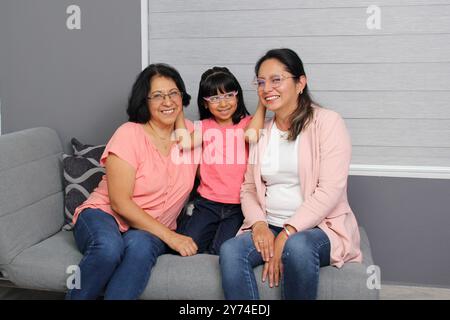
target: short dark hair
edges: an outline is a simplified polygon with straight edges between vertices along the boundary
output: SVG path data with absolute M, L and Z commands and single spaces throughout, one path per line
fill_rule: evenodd
M 206 119 L 213 118 L 213 114 L 205 106 L 206 102 L 204 98 L 209 96 L 216 95 L 218 91 L 223 93 L 233 91 L 238 91 L 237 97 L 238 101 L 237 108 L 232 117 L 233 124 L 239 123 L 242 118 L 249 114 L 248 110 L 246 109 L 242 89 L 238 81 L 228 68 L 224 67 L 217 67 L 217 66 L 207 70 L 202 74 L 199 86 L 199 90 L 197 100 L 200 117 L 201 120 Z
M 170 65 L 162 63 L 155 64 L 151 64 L 138 75 L 134 84 L 133 85 L 128 101 L 127 113 L 129 117 L 129 122 L 141 123 L 145 123 L 149 121 L 151 117 L 148 106 L 148 94 L 151 90 L 150 84 L 152 79 L 156 76 L 172 79 L 175 83 L 179 91 L 183 93 L 182 100 L 183 107 L 189 105 L 191 97 L 186 91 L 185 85 L 178 71 Z

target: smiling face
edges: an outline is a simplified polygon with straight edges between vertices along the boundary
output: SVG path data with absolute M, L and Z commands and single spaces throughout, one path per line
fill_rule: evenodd
M 211 113 L 214 117 L 217 123 L 223 125 L 232 124 L 232 115 L 236 112 L 238 104 L 238 100 L 237 96 L 233 95 L 229 92 L 222 92 L 217 89 L 217 95 L 222 96 L 219 102 L 215 103 L 207 101 L 205 103 L 205 107 L 208 108 Z
M 182 100 L 181 96 L 174 93 L 180 92 L 174 80 L 164 77 L 156 76 L 151 79 L 150 86 L 148 105 L 151 117 L 151 121 L 162 126 L 173 126 L 178 115 L 182 109 Z
M 268 59 L 262 63 L 259 69 L 257 78 L 264 81 L 264 85 L 258 86 L 258 96 L 267 109 L 276 113 L 280 112 L 289 113 L 293 111 L 297 106 L 297 102 L 298 96 L 302 89 L 302 81 L 296 81 L 286 69 L 285 65 L 276 59 Z M 274 79 L 281 79 L 275 88 L 272 83 Z

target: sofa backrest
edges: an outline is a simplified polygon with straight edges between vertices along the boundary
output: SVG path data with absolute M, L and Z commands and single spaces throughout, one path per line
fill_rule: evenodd
M 0 264 L 8 264 L 20 253 L 25 249 L 49 237 L 59 231 L 63 224 L 63 191 L 61 174 L 62 170 L 60 158 L 62 151 L 61 142 L 56 132 L 49 128 L 40 127 L 16 132 L 0 136 Z

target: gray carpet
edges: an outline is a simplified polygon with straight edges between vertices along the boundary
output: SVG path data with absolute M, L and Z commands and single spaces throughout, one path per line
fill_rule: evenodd
M 425 300 L 450 300 L 450 288 L 437 288 L 413 286 L 382 284 L 380 296 L 380 299 L 385 300 L 414 300 L 418 299 Z M 23 289 L 0 287 L 0 300 L 60 300 L 64 299 L 64 294 L 51 292 L 27 290 Z
M 43 291 L 38 291 L 21 289 L 4 287 L 0 287 L 0 300 L 64 300 L 64 293 L 58 293 Z
M 439 288 L 416 286 L 411 286 L 386 284 L 382 284 L 381 288 L 380 297 L 381 300 L 450 300 L 450 288 Z

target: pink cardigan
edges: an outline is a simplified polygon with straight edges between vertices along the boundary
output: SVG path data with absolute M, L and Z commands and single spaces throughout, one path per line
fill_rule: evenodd
M 347 182 L 349 167 L 351 159 L 351 141 L 344 122 L 337 112 L 314 106 L 314 115 L 312 120 L 306 128 L 301 132 L 298 157 L 299 161 L 299 175 L 302 193 L 304 201 L 297 211 L 286 223 L 292 225 L 299 231 L 310 229 L 317 226 L 325 232 L 330 240 L 331 246 L 330 260 L 332 265 L 340 268 L 345 262 L 362 262 L 362 255 L 360 249 L 360 238 L 357 221 L 349 205 L 347 198 Z M 268 143 L 268 139 L 273 122 L 273 118 L 265 122 L 265 130 L 257 144 L 251 147 L 249 157 L 249 162 L 241 190 L 241 202 L 244 215 L 244 223 L 239 233 L 250 229 L 253 224 L 258 221 L 266 221 L 265 198 L 265 186 L 261 178 L 261 170 L 260 159 Z

